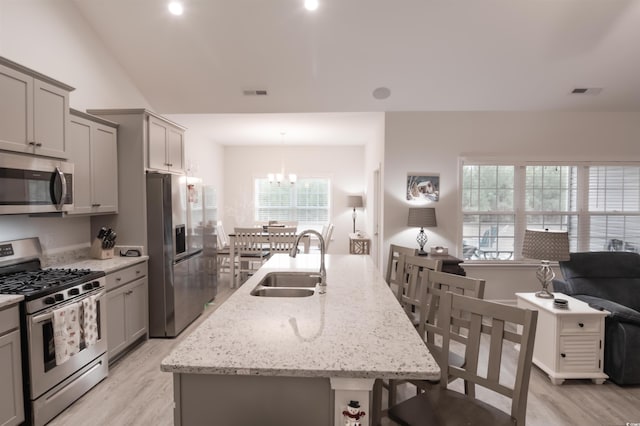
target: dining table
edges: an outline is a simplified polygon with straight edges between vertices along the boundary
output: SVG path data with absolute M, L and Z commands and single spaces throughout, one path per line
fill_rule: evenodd
M 231 288 L 237 288 L 240 284 L 241 277 L 239 275 L 236 281 L 236 264 L 235 260 L 236 258 L 235 247 L 236 235 L 233 233 L 229 235 L 229 252 L 230 266 Z M 259 244 L 263 244 L 265 249 L 268 249 L 270 246 L 269 233 L 264 231 L 262 226 L 256 229 L 256 238 Z M 303 249 L 302 253 L 309 253 L 311 237 L 307 234 L 300 239 Z

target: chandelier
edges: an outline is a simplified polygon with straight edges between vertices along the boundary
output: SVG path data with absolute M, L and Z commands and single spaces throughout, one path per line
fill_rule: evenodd
M 287 182 L 291 184 L 295 184 L 297 180 L 296 174 L 292 173 L 286 174 L 284 164 L 284 137 L 287 132 L 281 131 L 281 143 L 282 147 L 281 152 L 281 167 L 280 172 L 276 173 L 268 173 L 267 175 L 269 183 L 279 185 Z

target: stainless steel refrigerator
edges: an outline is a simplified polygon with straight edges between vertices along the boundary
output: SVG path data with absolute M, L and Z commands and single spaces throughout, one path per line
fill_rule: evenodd
M 147 173 L 147 248 L 149 259 L 149 337 L 175 337 L 203 312 L 204 306 L 215 296 L 216 286 L 216 275 L 208 273 L 208 266 L 216 259 L 210 259 L 203 254 L 203 234 L 195 231 L 202 223 L 202 197 L 200 185 L 189 183 L 184 175 L 156 173 Z

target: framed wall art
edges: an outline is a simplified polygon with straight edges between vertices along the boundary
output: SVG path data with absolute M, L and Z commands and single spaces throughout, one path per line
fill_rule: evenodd
M 407 178 L 406 199 L 410 201 L 439 201 L 439 174 L 429 173 L 408 173 Z

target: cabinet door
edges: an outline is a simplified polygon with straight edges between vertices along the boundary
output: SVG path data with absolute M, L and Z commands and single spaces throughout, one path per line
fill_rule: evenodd
M 133 282 L 126 286 L 127 290 L 125 293 L 126 325 L 126 332 L 128 344 L 147 333 L 147 322 L 148 318 L 147 311 L 147 277 Z
M 124 286 L 107 293 L 107 331 L 108 353 L 109 359 L 111 359 L 125 348 L 127 343 L 126 339 L 125 318 L 126 307 L 125 300 L 125 293 L 128 289 Z
M 168 161 L 168 165 L 171 171 L 182 172 L 185 170 L 184 157 L 184 133 L 182 130 L 173 128 L 168 128 L 167 143 Z
M 0 337 L 0 424 L 5 425 L 16 425 L 24 422 L 23 394 L 21 364 L 20 334 L 17 330 Z
M 34 147 L 28 143 L 33 141 L 33 78 L 7 67 L 0 65 L 0 149 L 32 153 Z
M 36 154 L 66 159 L 66 125 L 68 118 L 69 105 L 68 104 L 69 95 L 67 91 L 47 83 L 35 79 L 33 92 L 34 94 L 34 138 L 36 147 L 35 152 Z
M 74 210 L 69 214 L 86 214 L 91 212 L 91 205 L 92 201 L 91 192 L 91 150 L 90 146 L 91 138 L 91 124 L 88 120 L 78 117 L 72 115 L 70 118 L 68 132 L 68 153 L 69 159 L 74 165 Z
M 153 169 L 164 170 L 168 170 L 167 152 L 166 143 L 168 137 L 166 124 L 154 117 L 150 116 L 149 118 L 148 135 L 148 167 Z
M 96 123 L 93 127 L 92 134 L 92 153 L 91 158 L 92 177 L 91 181 L 92 191 L 92 204 L 97 211 L 102 213 L 109 212 L 117 212 L 118 191 L 117 154 L 117 130 L 112 127 L 101 125 Z

